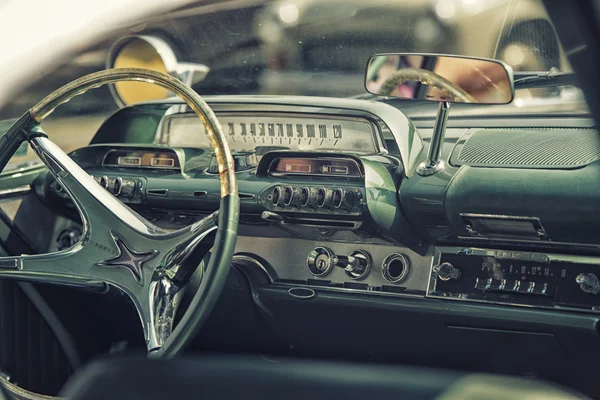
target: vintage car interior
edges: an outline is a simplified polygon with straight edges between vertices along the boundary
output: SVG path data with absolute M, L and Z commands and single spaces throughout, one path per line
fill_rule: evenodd
M 209 397 L 346 398 L 567 398 L 600 397 L 594 359 L 600 352 L 600 191 L 600 137 L 596 129 L 598 77 L 585 66 L 598 49 L 591 42 L 598 27 L 587 7 L 598 7 L 594 1 L 544 3 L 574 71 L 517 72 L 503 61 L 474 57 L 408 52 L 377 54 L 365 61 L 365 94 L 352 98 L 306 96 L 204 95 L 191 88 L 211 73 L 208 66 L 180 60 L 167 42 L 150 34 L 133 34 L 115 41 L 103 70 L 79 78 L 39 100 L 0 137 L 0 168 L 5 167 L 26 142 L 41 161 L 0 174 L 0 384 L 7 398 L 43 399 L 59 395 L 75 398 L 172 398 L 204 394 Z M 86 146 L 66 154 L 39 125 L 61 104 L 105 84 L 120 108 L 103 122 Z M 580 112 L 549 112 L 552 106 L 522 113 L 515 104 L 521 91 L 578 86 L 590 107 Z M 576 17 L 596 30 L 572 30 Z

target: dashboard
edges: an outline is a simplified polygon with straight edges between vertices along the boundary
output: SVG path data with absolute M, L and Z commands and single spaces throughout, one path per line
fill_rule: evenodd
M 424 178 L 415 171 L 425 157 L 432 126 L 425 123 L 414 124 L 402 111 L 387 104 L 363 100 L 341 99 L 230 96 L 206 98 L 226 133 L 234 157 L 240 200 L 240 222 L 233 266 L 250 281 L 253 302 L 290 346 L 344 351 L 364 348 L 367 360 L 375 349 L 384 360 L 397 347 L 405 359 L 431 351 L 456 368 L 515 366 L 513 351 L 529 354 L 537 348 L 537 357 L 527 357 L 520 374 L 550 365 L 547 346 L 555 346 L 560 329 L 565 329 L 561 344 L 567 339 L 596 347 L 600 308 L 600 221 L 600 194 L 595 190 L 600 172 L 600 141 L 590 119 L 518 120 L 511 129 L 506 122 L 492 119 L 450 123 L 441 153 L 446 165 L 442 172 Z M 180 102 L 142 104 L 120 110 L 105 122 L 90 145 L 69 155 L 103 187 L 159 227 L 169 230 L 182 228 L 219 209 L 220 185 L 214 155 L 199 120 Z M 69 197 L 49 174 L 36 180 L 36 193 L 71 222 L 79 219 Z M 84 229 L 74 221 L 55 232 L 55 250 L 68 248 Z M 474 357 L 450 356 L 446 341 L 464 344 L 456 348 L 474 348 Z M 494 364 L 490 366 L 477 358 L 491 349 L 474 347 L 474 343 L 494 343 Z M 572 159 L 554 154 L 558 140 L 569 149 Z M 318 330 L 320 325 L 337 334 L 326 338 Z M 376 329 L 379 341 L 363 340 Z M 585 374 L 573 366 L 573 380 Z M 522 148 L 536 148 L 529 158 Z M 500 150 L 504 157 L 491 157 Z M 469 365 L 456 364 L 463 358 Z
M 477 165 L 469 163 L 469 154 L 486 154 L 486 138 L 493 138 L 489 145 L 498 147 L 499 134 L 514 144 L 514 135 L 527 142 L 543 144 L 537 131 L 512 131 L 493 134 L 492 130 L 449 129 L 444 149 L 449 165 L 443 173 L 426 178 L 415 175 L 416 162 L 424 157 L 425 143 L 411 121 L 400 111 L 385 104 L 355 100 L 308 99 L 238 98 L 212 98 L 210 103 L 227 135 L 234 158 L 241 201 L 240 235 L 236 252 L 245 260 L 267 272 L 273 283 L 329 290 L 347 289 L 376 295 L 469 301 L 516 306 L 600 312 L 600 298 L 588 294 L 600 292 L 600 281 L 593 272 L 597 256 L 566 256 L 555 249 L 568 242 L 575 232 L 556 217 L 543 217 L 548 210 L 542 205 L 528 211 L 526 199 L 516 210 L 505 209 L 514 205 L 503 198 L 495 209 L 482 201 L 473 206 L 473 199 L 482 194 L 467 189 L 474 181 L 463 176 L 486 168 L 485 157 L 477 159 Z M 182 104 L 151 103 L 119 111 L 101 127 L 92 144 L 70 154 L 97 182 L 153 222 L 171 230 L 185 226 L 218 208 L 219 184 L 216 162 L 201 121 Z M 145 115 L 139 110 L 160 114 L 148 144 L 127 143 L 126 132 L 116 137 L 112 120 L 125 120 Z M 594 156 L 586 153 L 587 164 L 575 169 L 563 160 L 540 170 L 538 153 L 530 166 L 521 153 L 519 160 L 522 175 L 569 173 L 574 176 L 596 167 Z M 574 144 L 581 143 L 589 151 L 592 129 L 576 127 Z M 506 180 L 505 189 L 519 180 L 509 181 L 510 168 L 493 178 Z M 590 249 L 589 243 L 581 242 L 569 245 Z M 516 166 L 507 154 L 510 167 Z

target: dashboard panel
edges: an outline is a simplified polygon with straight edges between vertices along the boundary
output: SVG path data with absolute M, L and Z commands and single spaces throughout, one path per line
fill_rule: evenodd
M 523 202 L 510 202 L 511 212 L 500 216 L 490 212 L 490 207 L 507 207 L 500 192 L 508 186 L 496 183 L 513 173 L 497 168 L 492 176 L 483 168 L 448 164 L 442 173 L 427 177 L 412 175 L 415 162 L 424 158 L 423 145 L 411 122 L 402 123 L 404 116 L 400 111 L 370 102 L 314 99 L 277 100 L 236 97 L 232 103 L 219 98 L 210 103 L 228 135 L 230 147 L 246 159 L 237 174 L 241 205 L 241 223 L 251 227 L 250 233 L 240 234 L 239 250 L 250 257 L 263 258 L 273 265 L 278 283 L 330 289 L 350 288 L 361 293 L 401 295 L 409 288 L 413 295 L 436 300 L 464 300 L 513 306 L 600 311 L 599 304 L 589 292 L 600 291 L 600 281 L 590 275 L 597 261 L 560 264 L 515 264 L 500 272 L 494 268 L 505 263 L 493 255 L 481 260 L 473 255 L 446 253 L 438 247 L 453 240 L 467 243 L 478 240 L 487 245 L 496 243 L 513 250 L 533 242 L 538 247 L 561 246 L 561 234 L 570 235 L 570 229 L 562 221 L 563 232 L 555 233 L 556 209 L 552 217 L 538 218 L 542 210 L 522 215 Z M 91 146 L 78 154 L 87 171 L 122 200 L 136 207 L 138 211 L 174 228 L 217 209 L 219 200 L 218 174 L 210 173 L 210 145 L 200 122 L 184 105 L 177 104 L 164 108 L 164 116 L 156 129 L 153 143 L 143 148 L 103 145 L 104 158 L 90 156 Z M 591 164 L 574 171 L 548 171 L 532 169 L 518 172 L 523 176 L 564 177 L 586 174 L 591 180 L 595 166 Z M 467 129 L 449 128 L 443 155 L 447 159 Z M 492 226 L 502 232 L 490 231 L 490 224 L 479 224 L 488 230 L 476 231 L 473 215 L 496 221 Z M 117 191 L 111 183 L 134 185 L 135 190 Z M 473 204 L 473 199 L 493 194 L 495 198 Z M 450 263 L 454 266 L 447 279 L 441 277 Z M 259 160 L 256 169 L 247 160 L 253 155 Z M 546 183 L 539 178 L 531 190 L 537 190 Z M 398 153 L 390 152 L 390 137 L 397 147 Z M 525 230 L 522 221 L 537 221 Z M 514 176 L 510 184 L 521 185 L 519 178 Z M 258 235 L 259 228 L 274 233 Z M 168 169 L 172 166 L 186 166 L 184 170 Z M 280 258 L 273 253 L 287 248 Z M 479 179 L 463 179 L 477 174 Z M 170 157 L 174 160 L 155 162 Z M 539 250 L 530 254 L 546 254 Z
M 229 138 L 230 147 L 246 158 L 236 175 L 241 206 L 240 223 L 233 266 L 261 277 L 252 292 L 255 303 L 268 304 L 270 322 L 281 323 L 286 347 L 301 347 L 303 339 L 318 337 L 317 349 L 323 349 L 322 330 L 335 331 L 337 324 L 347 327 L 336 335 L 327 335 L 327 347 L 347 356 L 347 349 L 360 343 L 370 357 L 374 346 L 382 346 L 381 354 L 432 354 L 432 358 L 447 355 L 450 347 L 455 353 L 454 360 L 464 360 L 464 368 L 505 357 L 514 365 L 515 354 L 526 354 L 534 346 L 550 359 L 556 355 L 546 345 L 567 326 L 572 330 L 563 336 L 559 347 L 572 338 L 572 349 L 598 345 L 597 325 L 600 318 L 599 232 L 596 228 L 598 161 L 573 169 L 493 168 L 448 163 L 442 172 L 425 178 L 414 173 L 415 166 L 426 157 L 420 135 L 402 112 L 379 103 L 344 99 L 235 97 L 208 99 Z M 103 186 L 155 224 L 166 229 L 180 229 L 217 210 L 221 196 L 218 175 L 210 172 L 210 148 L 200 122 L 182 104 L 160 104 L 163 116 L 145 149 L 132 143 L 112 144 L 119 126 L 119 117 L 131 111 L 122 109 L 99 130 L 97 144 L 73 153 L 74 159 Z M 104 154 L 115 149 L 115 156 L 136 157 L 130 150 L 162 155 L 172 150 L 183 170 L 164 168 L 136 168 L 133 162 L 103 164 Z M 468 140 L 470 127 L 450 126 L 441 156 L 448 162 L 459 141 Z M 327 143 L 305 138 L 311 124 L 318 137 L 320 124 L 326 125 Z M 145 107 L 159 107 L 154 104 L 137 106 L 136 113 L 143 117 Z M 359 143 L 358 139 L 373 138 L 373 143 Z M 349 345 L 344 348 L 339 338 L 348 338 Z M 515 124 L 536 124 L 540 121 L 520 121 Z M 495 357 L 480 357 L 495 349 Z M 389 340 L 372 342 L 386 334 Z M 308 328 L 315 335 L 304 335 Z

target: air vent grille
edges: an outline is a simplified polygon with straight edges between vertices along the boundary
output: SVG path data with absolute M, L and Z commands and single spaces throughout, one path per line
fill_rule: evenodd
M 600 159 L 600 137 L 595 129 L 585 128 L 536 128 L 534 129 L 485 129 L 476 131 L 464 141 L 459 142 L 453 153 L 451 161 L 455 165 L 463 165 L 493 167 L 539 168 L 574 168 L 583 166 Z

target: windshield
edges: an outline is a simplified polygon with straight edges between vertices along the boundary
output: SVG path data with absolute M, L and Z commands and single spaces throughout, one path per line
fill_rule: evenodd
M 255 94 L 260 95 L 298 95 L 338 97 L 374 97 L 367 94 L 364 86 L 365 66 L 370 56 L 376 53 L 399 52 L 442 53 L 500 59 L 517 71 L 556 71 L 569 72 L 570 68 L 541 0 L 340 0 L 289 0 L 257 1 L 197 2 L 164 15 L 115 32 L 102 43 L 86 50 L 63 64 L 49 65 L 41 83 L 31 87 L 0 111 L 0 121 L 17 117 L 49 92 L 82 75 L 105 68 L 105 61 L 110 48 L 118 39 L 128 35 L 149 35 L 161 38 L 172 47 L 179 61 L 208 65 L 210 71 L 204 80 L 192 85 L 201 95 Z M 99 125 L 117 106 L 108 89 L 104 87 L 90 92 L 59 108 L 44 126 L 52 138 L 67 152 L 86 145 Z M 513 104 L 496 108 L 513 113 L 535 107 L 536 111 L 563 109 L 585 110 L 585 103 L 578 89 L 569 86 L 518 90 Z M 36 158 L 30 154 L 13 159 L 12 167 Z

